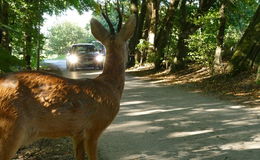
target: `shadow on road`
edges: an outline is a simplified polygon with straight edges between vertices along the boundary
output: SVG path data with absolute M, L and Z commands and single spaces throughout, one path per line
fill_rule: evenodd
M 164 160 L 230 160 L 257 160 L 260 156 L 260 128 L 259 111 L 251 109 L 219 100 L 213 97 L 203 96 L 197 93 L 185 91 L 177 87 L 162 86 L 154 85 L 148 81 L 142 81 L 131 77 L 126 83 L 126 87 L 121 105 L 121 109 L 119 114 L 114 122 L 105 133 L 101 140 L 101 145 L 100 154 L 103 160 Z

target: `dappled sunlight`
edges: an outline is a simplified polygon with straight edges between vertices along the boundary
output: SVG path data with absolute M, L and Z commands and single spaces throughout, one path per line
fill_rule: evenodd
M 116 125 L 112 124 L 109 128 L 109 130 L 118 131 L 122 131 L 132 133 L 141 133 L 157 131 L 164 129 L 163 127 L 155 126 L 154 127 L 151 123 L 153 122 L 145 121 L 129 121 L 129 122 L 122 124 L 118 124 Z
M 140 88 L 140 87 L 142 88 L 151 87 L 151 86 L 155 88 L 159 87 L 161 86 L 154 84 L 149 83 L 153 81 L 149 81 L 147 80 L 146 82 L 150 84 L 148 85 L 144 85 L 143 83 L 144 81 L 136 78 L 134 77 L 128 77 L 127 75 L 126 79 L 127 81 L 125 82 L 125 86 L 124 90 L 128 90 L 134 88 Z
M 174 138 L 183 137 L 196 135 L 208 133 L 213 132 L 215 131 L 212 129 L 208 129 L 206 130 L 201 130 L 186 132 L 178 132 L 172 133 L 167 136 L 167 138 Z
M 116 140 L 122 145 L 118 146 L 109 146 L 110 141 L 102 141 L 109 148 L 120 148 L 121 152 L 110 151 L 114 153 L 114 159 L 123 159 L 127 160 L 142 159 L 178 160 L 183 159 L 195 160 L 228 159 L 234 159 L 241 160 L 247 159 L 254 153 L 255 157 L 260 157 L 260 152 L 256 151 L 260 149 L 260 139 L 258 135 L 260 132 L 260 113 L 259 109 L 249 108 L 241 105 L 237 105 L 208 96 L 203 95 L 189 91 L 185 91 L 177 87 L 167 87 L 156 84 L 148 85 L 149 81 L 141 81 L 131 77 L 127 82 L 127 89 L 124 93 L 119 114 L 115 120 L 105 133 L 105 136 L 108 136 L 110 140 Z M 131 146 L 131 150 L 126 150 L 122 149 L 124 145 Z M 102 152 L 106 152 L 105 148 Z
M 246 157 L 251 156 L 251 152 L 260 157 L 260 153 L 257 152 L 260 143 L 257 134 L 260 133 L 260 111 L 256 109 L 250 108 L 240 105 L 235 105 L 225 101 L 222 101 L 213 97 L 199 94 L 192 91 L 186 91 L 178 87 L 167 87 L 156 84 L 151 84 L 150 81 L 145 81 L 132 77 L 127 77 L 126 86 L 121 102 L 121 107 L 117 117 L 104 133 L 100 141 L 100 153 L 104 159 L 141 160 L 155 159 L 166 160 L 178 160 L 182 159 L 197 160 L 225 159 L 225 157 L 230 157 L 230 159 L 240 159 L 235 156 L 241 154 L 242 159 L 247 159 Z M 89 73 L 79 71 L 67 73 L 69 74 L 75 74 L 75 77 L 83 77 L 90 74 L 95 77 L 96 73 L 89 72 Z M 234 152 L 240 152 L 234 156 Z M 237 147 L 230 148 L 234 145 Z
M 145 101 L 131 101 L 127 102 L 123 102 L 120 104 L 121 106 L 132 105 L 143 104 L 147 102 Z
M 233 109 L 240 109 L 245 108 L 245 106 L 237 105 L 231 105 L 233 106 L 229 106 L 228 108 Z
M 241 141 L 232 143 L 228 143 L 220 146 L 221 149 L 224 150 L 245 150 L 256 149 L 260 149 L 260 134 L 257 134 L 250 138 L 250 141 Z
M 233 120 L 224 120 L 222 121 L 224 125 L 239 126 L 244 126 L 255 125 L 259 124 L 259 120 L 252 119 L 242 118 L 241 119 Z
M 167 109 L 169 110 L 165 109 L 156 109 L 154 110 L 142 111 L 136 112 L 125 114 L 127 116 L 135 116 L 146 115 L 156 113 L 170 112 L 175 111 L 182 110 L 180 109 Z
M 173 120 L 172 126 L 175 127 L 181 126 L 184 127 L 188 127 L 192 125 L 198 125 L 201 123 L 199 121 L 195 121 L 189 120 L 182 118 L 184 119 L 179 118 L 179 119 L 176 118 L 174 122 Z
M 120 158 L 120 160 L 161 160 L 161 157 L 166 157 L 162 160 L 174 160 L 173 157 L 168 156 L 169 154 L 168 152 L 164 151 L 160 151 L 151 153 L 148 151 L 144 152 L 143 152 L 139 154 L 134 154 Z
M 238 142 L 234 143 L 226 144 L 220 147 L 223 150 L 245 150 L 256 149 L 260 149 L 260 141 L 256 142 L 245 142 L 241 141 L 243 142 Z
M 161 80 L 157 80 L 149 82 L 152 84 L 157 84 L 170 82 L 170 80 L 162 79 Z
M 219 109 L 207 109 L 204 111 L 209 112 L 223 112 L 228 111 L 226 109 L 222 109 L 218 108 Z

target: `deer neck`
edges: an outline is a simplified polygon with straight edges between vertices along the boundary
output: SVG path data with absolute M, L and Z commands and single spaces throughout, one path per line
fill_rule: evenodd
M 113 47 L 109 47 L 109 49 L 107 49 L 106 59 L 104 64 L 104 68 L 102 74 L 97 77 L 97 79 L 105 81 L 105 82 L 110 84 L 114 89 L 115 87 L 121 96 L 122 93 L 124 88 L 125 78 L 125 50 L 121 48 L 121 49 L 115 46 L 112 48 Z

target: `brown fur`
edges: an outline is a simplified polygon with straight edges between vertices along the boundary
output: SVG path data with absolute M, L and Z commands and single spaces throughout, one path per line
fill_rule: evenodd
M 86 152 L 90 160 L 97 160 L 97 142 L 99 137 L 108 125 L 112 122 L 119 110 L 120 100 L 124 86 L 124 58 L 126 41 L 133 32 L 135 22 L 135 18 L 131 18 L 118 35 L 110 35 L 102 26 L 98 21 L 92 19 L 91 26 L 92 32 L 96 38 L 102 42 L 107 47 L 107 56 L 103 73 L 93 80 L 89 79 L 74 80 L 65 78 L 47 73 L 41 72 L 22 72 L 14 73 L 0 77 L 0 160 L 10 160 L 12 157 L 21 146 L 43 137 L 56 137 L 69 136 L 73 138 L 74 142 L 74 146 L 75 156 L 77 160 L 83 160 Z

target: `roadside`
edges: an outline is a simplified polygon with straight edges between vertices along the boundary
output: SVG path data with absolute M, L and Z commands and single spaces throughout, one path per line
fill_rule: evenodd
M 244 72 L 239 74 L 235 76 L 232 76 L 228 74 L 222 74 L 211 76 L 209 71 L 206 67 L 192 66 L 188 69 L 183 70 L 175 73 L 170 73 L 168 70 L 157 72 L 153 70 L 151 65 L 148 65 L 140 67 L 135 67 L 128 70 L 128 74 L 139 77 L 143 79 L 155 81 L 154 83 L 157 83 L 163 85 L 176 85 L 181 86 L 184 88 L 205 94 L 209 94 L 214 95 L 222 99 L 228 100 L 237 103 L 246 105 L 252 107 L 260 106 L 260 85 L 255 83 L 256 73 Z

